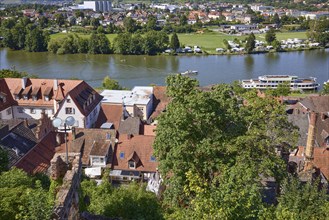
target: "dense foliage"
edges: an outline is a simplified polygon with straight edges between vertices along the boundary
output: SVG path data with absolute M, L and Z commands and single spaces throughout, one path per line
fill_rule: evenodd
M 3 173 L 0 176 L 0 219 L 50 219 L 51 214 L 54 200 L 53 192 L 49 192 L 49 180 L 46 176 L 32 177 L 28 175 L 23 171 L 15 168 Z
M 256 91 L 245 92 L 239 88 L 232 88 L 228 85 L 217 85 L 211 91 L 203 92 L 197 88 L 198 82 L 194 79 L 178 75 L 167 77 L 167 94 L 172 98 L 172 102 L 168 105 L 165 113 L 160 116 L 154 145 L 155 151 L 160 163 L 160 170 L 165 179 L 166 189 L 164 193 L 163 204 L 169 211 L 168 218 L 173 219 L 251 219 L 258 218 L 267 205 L 262 202 L 262 188 L 261 181 L 268 177 L 273 177 L 279 185 L 286 174 L 284 162 L 276 153 L 276 149 L 282 149 L 289 144 L 294 144 L 296 140 L 296 129 L 287 121 L 284 108 L 274 99 L 265 99 L 258 97 Z
M 80 211 L 87 211 L 92 213 L 109 217 L 119 217 L 123 219 L 163 219 L 163 218 L 159 203 L 156 197 L 153 193 L 145 191 L 145 186 L 141 186 L 136 183 L 132 183 L 127 186 L 122 186 L 118 188 L 114 188 L 109 182 L 107 178 L 103 178 L 103 181 L 98 187 L 95 181 L 91 180 L 84 180 L 81 184 L 81 194 Z

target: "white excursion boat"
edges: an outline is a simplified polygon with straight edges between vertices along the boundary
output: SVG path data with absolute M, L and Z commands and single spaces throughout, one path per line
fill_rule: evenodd
M 306 78 L 298 78 L 297 76 L 283 75 L 266 75 L 262 76 L 259 76 L 258 79 L 243 80 L 241 81 L 241 85 L 243 88 L 250 89 L 254 88 L 259 89 L 273 89 L 277 88 L 278 85 L 284 83 L 289 83 L 290 85 L 290 89 L 293 90 L 316 90 L 319 86 L 318 82 L 317 84 L 316 82 L 316 78 L 312 77 Z
M 188 70 L 184 72 L 179 73 L 182 75 L 197 75 L 198 73 L 198 71 L 194 70 Z

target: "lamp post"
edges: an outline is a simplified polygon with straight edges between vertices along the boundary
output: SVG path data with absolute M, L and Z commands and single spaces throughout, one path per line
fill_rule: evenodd
M 52 122 L 53 126 L 57 128 L 61 127 L 63 121 L 64 128 L 65 140 L 66 156 L 66 162 L 67 166 L 69 165 L 68 158 L 68 152 L 67 137 L 67 133 L 68 127 L 66 126 L 72 126 L 75 122 L 75 120 L 73 116 L 68 116 L 64 121 L 60 118 L 56 117 Z M 59 128 L 58 130 L 60 130 Z

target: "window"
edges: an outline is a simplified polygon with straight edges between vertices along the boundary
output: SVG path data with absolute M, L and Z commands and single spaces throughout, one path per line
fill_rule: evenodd
M 71 99 L 67 99 L 67 103 L 71 103 Z
M 24 95 L 23 98 L 24 100 L 28 100 L 28 95 Z
M 120 159 L 124 159 L 124 155 L 125 157 L 124 153 L 125 152 L 120 152 Z
M 65 108 L 66 115 L 67 114 L 75 114 L 75 109 L 70 107 L 69 107 Z
M 156 162 L 156 158 L 152 155 L 150 158 L 151 163 L 152 162 Z
M 129 161 L 128 163 L 129 169 L 135 169 L 136 168 L 135 163 L 134 161 Z
M 49 96 L 44 96 L 44 100 L 47 101 L 49 101 Z
M 35 114 L 36 112 L 37 111 L 33 108 L 30 110 L 31 114 Z
M 15 95 L 15 100 L 19 100 L 20 98 L 20 96 L 19 95 Z
M 111 137 L 110 133 L 106 133 L 106 138 L 108 141 Z
M 11 108 L 9 108 L 6 110 L 7 114 L 7 115 L 11 115 Z
M 37 96 L 35 95 L 33 95 L 32 98 L 33 101 L 37 101 Z
M 24 109 L 20 107 L 18 109 L 19 114 L 20 113 L 24 113 Z

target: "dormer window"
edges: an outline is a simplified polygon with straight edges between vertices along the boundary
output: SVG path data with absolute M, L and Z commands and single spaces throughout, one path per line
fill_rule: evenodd
M 44 100 L 47 101 L 49 101 L 49 96 L 44 96 Z
M 37 96 L 35 95 L 33 95 L 32 98 L 33 101 L 37 101 Z
M 28 100 L 28 95 L 23 95 L 23 99 L 26 100 Z
M 15 95 L 15 100 L 19 100 L 20 98 L 19 94 Z
M 128 161 L 128 165 L 129 169 L 136 169 L 136 163 L 133 161 Z
M 6 101 L 6 96 L 4 95 L 0 95 L 0 102 L 5 103 Z

